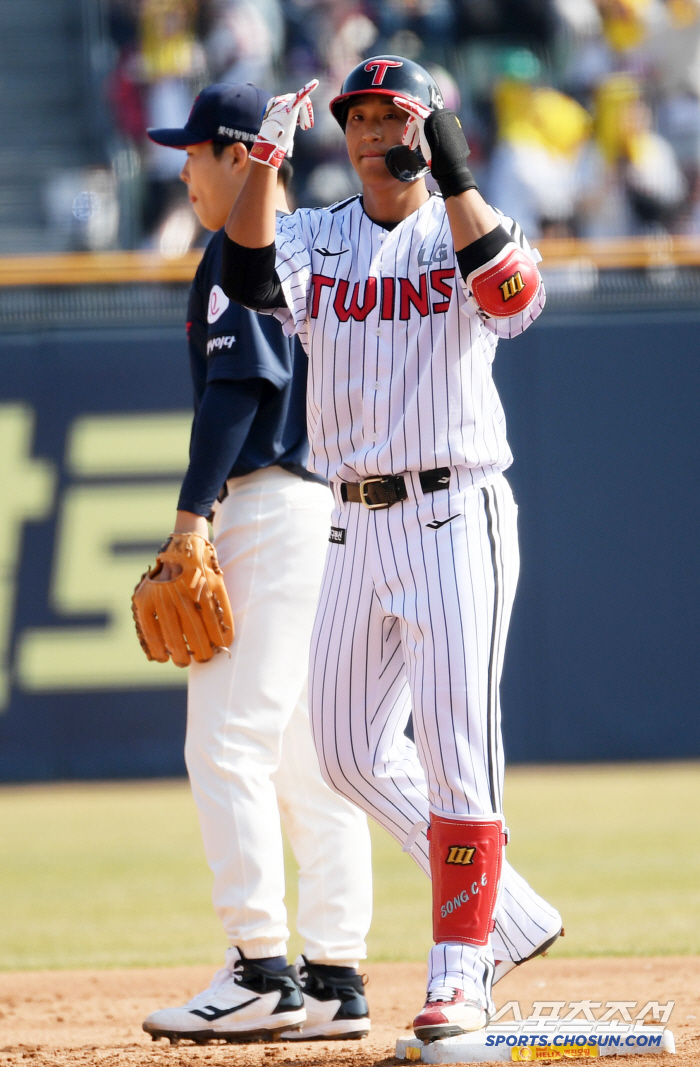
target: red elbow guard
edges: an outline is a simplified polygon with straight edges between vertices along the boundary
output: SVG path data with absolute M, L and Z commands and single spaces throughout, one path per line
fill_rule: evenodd
M 509 318 L 524 311 L 536 297 L 540 284 L 540 276 L 535 262 L 521 247 L 511 242 L 488 262 L 470 272 L 466 280 L 479 306 L 487 315 L 497 318 Z
M 501 815 L 487 817 L 439 815 L 431 811 L 429 835 L 433 904 L 433 937 L 436 943 L 447 941 L 482 946 L 487 945 L 493 926 L 493 917 L 498 897 L 506 836 Z

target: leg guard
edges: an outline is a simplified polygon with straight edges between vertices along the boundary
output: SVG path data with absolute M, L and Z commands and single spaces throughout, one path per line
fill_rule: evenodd
M 484 817 L 437 814 L 432 810 L 429 832 L 433 903 L 433 937 L 436 943 L 455 942 L 477 946 L 486 946 L 494 926 L 493 917 L 499 893 L 504 849 L 506 838 L 502 815 Z

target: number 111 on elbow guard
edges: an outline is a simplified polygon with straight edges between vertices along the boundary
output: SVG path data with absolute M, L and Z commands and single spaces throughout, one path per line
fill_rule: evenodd
M 540 274 L 532 257 L 524 250 L 514 243 L 509 243 L 489 261 L 469 273 L 466 282 L 482 310 L 494 318 L 509 318 L 526 310 L 536 297 L 540 286 Z

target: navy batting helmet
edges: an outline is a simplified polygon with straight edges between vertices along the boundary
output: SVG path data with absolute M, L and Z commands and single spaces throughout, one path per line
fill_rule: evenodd
M 397 94 L 411 97 L 434 109 L 444 107 L 440 90 L 436 82 L 424 68 L 412 61 L 399 56 L 389 55 L 382 55 L 363 60 L 348 74 L 341 88 L 340 94 L 330 102 L 330 109 L 341 128 L 345 129 L 348 106 L 352 97 L 369 93 L 376 93 L 392 97 Z

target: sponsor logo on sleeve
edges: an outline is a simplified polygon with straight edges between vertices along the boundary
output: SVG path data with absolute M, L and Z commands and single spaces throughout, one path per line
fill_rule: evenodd
M 208 356 L 216 351 L 220 351 L 224 349 L 231 350 L 236 341 L 235 335 L 220 335 L 208 339 L 206 352 Z
M 211 288 L 208 306 L 207 319 L 209 324 L 215 323 L 223 314 L 230 305 L 230 300 L 219 285 L 215 285 Z

